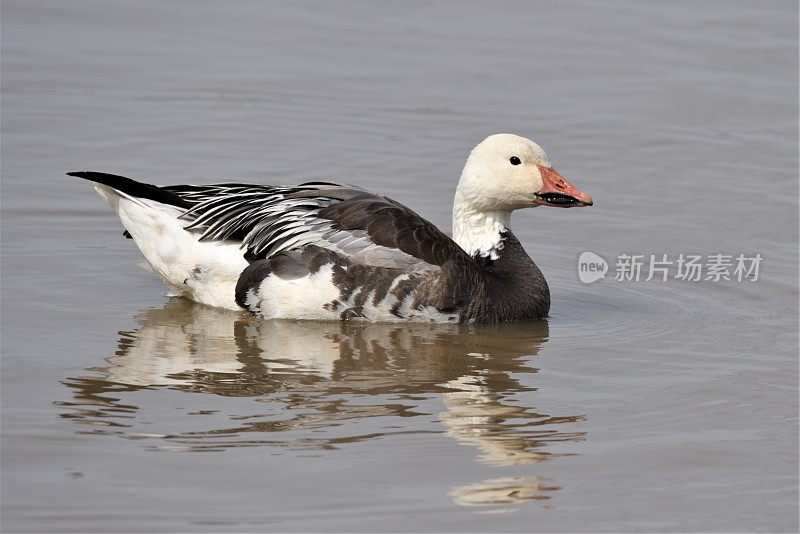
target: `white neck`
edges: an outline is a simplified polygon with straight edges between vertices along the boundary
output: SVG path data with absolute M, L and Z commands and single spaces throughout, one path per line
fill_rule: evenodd
M 453 239 L 459 246 L 472 256 L 476 255 L 487 256 L 494 260 L 498 259 L 498 253 L 503 247 L 501 232 L 505 230 L 510 230 L 510 221 L 511 211 L 479 211 L 473 207 L 457 192 L 454 200 L 453 215 Z

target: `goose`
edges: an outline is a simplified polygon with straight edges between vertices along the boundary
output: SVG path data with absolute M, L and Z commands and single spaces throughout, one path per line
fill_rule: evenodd
M 538 206 L 569 207 L 592 206 L 593 200 L 554 171 L 542 147 L 530 140 L 513 134 L 492 134 L 470 152 L 456 189 L 452 214 L 453 238 L 402 204 L 357 186 L 321 181 L 306 182 L 291 187 L 238 183 L 156 186 L 115 175 L 88 171 L 66 173 L 90 181 L 96 193 L 117 213 L 125 229 L 124 235 L 134 240 L 147 264 L 169 289 L 169 296 L 182 296 L 209 306 L 248 311 L 264 319 L 353 320 L 376 322 L 496 323 L 540 319 L 550 312 L 550 291 L 543 275 L 511 230 L 510 219 L 513 210 Z

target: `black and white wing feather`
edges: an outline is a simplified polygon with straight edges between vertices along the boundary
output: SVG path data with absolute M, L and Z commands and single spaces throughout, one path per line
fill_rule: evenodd
M 406 270 L 434 268 L 454 259 L 466 265 L 474 262 L 459 246 L 432 224 L 401 204 L 357 187 L 325 182 L 309 182 L 290 187 L 237 184 L 219 184 L 204 186 L 169 186 L 162 189 L 175 194 L 192 206 L 181 217 L 188 222 L 187 230 L 201 232 L 202 241 L 236 240 L 240 242 L 248 260 L 268 258 L 280 252 L 313 244 L 347 256 L 353 263 Z

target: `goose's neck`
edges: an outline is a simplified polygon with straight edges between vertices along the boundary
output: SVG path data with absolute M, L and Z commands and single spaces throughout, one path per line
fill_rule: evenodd
M 472 256 L 478 256 L 487 257 L 492 260 L 497 260 L 504 245 L 504 232 L 510 231 L 510 223 L 511 211 L 498 210 L 494 211 L 481 211 L 476 209 L 460 195 L 456 193 L 453 210 L 453 237 L 456 243 Z

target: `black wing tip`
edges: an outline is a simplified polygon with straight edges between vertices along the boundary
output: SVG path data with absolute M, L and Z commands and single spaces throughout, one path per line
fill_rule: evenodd
M 108 179 L 127 179 L 121 176 L 107 173 L 92 171 L 72 171 L 66 173 L 66 175 L 95 181 L 105 178 Z
M 192 204 L 178 195 L 166 189 L 121 176 L 107 173 L 88 171 L 74 171 L 65 173 L 69 176 L 77 177 L 108 186 L 131 196 L 153 200 L 162 203 L 172 205 L 183 208 L 190 208 Z

